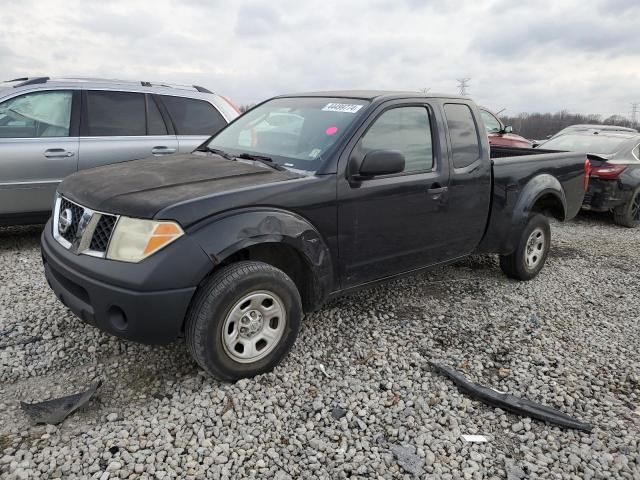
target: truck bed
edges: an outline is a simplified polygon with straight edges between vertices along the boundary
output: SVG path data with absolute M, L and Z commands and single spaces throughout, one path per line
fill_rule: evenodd
M 529 216 L 536 211 L 530 210 L 532 206 L 537 207 L 539 212 L 548 214 L 560 220 L 572 219 L 579 211 L 585 194 L 584 181 L 584 166 L 586 155 L 578 153 L 524 148 L 502 147 L 491 147 L 493 187 L 491 210 L 485 235 L 478 249 L 479 252 L 510 253 L 516 248 L 517 236 L 513 233 L 520 230 Z

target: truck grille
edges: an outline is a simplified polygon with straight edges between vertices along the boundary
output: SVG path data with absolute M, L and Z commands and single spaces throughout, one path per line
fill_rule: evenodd
M 106 252 L 113 230 L 117 220 L 117 216 L 102 214 L 97 224 L 91 240 L 90 247 L 91 250 L 99 252 Z
M 100 257 L 105 256 L 118 216 L 95 211 L 75 203 L 63 197 L 59 196 L 56 200 L 53 217 L 53 236 L 62 246 L 79 254 L 85 254 Z
M 59 232 L 62 237 L 68 242 L 72 243 L 76 237 L 80 220 L 84 212 L 83 208 L 71 202 L 66 199 L 62 198 L 61 200 L 60 207 L 58 213 L 63 212 L 67 210 L 71 212 L 71 222 L 68 226 L 64 232 Z

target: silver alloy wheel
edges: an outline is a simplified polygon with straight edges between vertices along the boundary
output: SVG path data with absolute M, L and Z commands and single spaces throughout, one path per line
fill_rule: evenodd
M 241 363 L 253 363 L 265 357 L 276 347 L 282 338 L 285 328 L 287 319 L 283 301 L 274 292 L 262 290 L 249 293 L 241 298 L 230 310 L 223 325 L 222 338 L 225 351 L 234 361 Z
M 535 228 L 531 233 L 527 241 L 525 251 L 525 257 L 526 267 L 530 270 L 534 270 L 543 258 L 545 247 L 545 234 L 543 230 L 539 228 Z
M 636 221 L 640 221 L 640 193 L 639 193 L 632 199 L 631 210 L 631 215 L 632 219 Z

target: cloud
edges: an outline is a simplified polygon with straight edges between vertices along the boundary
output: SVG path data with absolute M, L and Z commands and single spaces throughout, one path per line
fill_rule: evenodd
M 79 75 L 199 84 L 221 93 L 244 105 L 284 92 L 346 88 L 365 88 L 415 90 L 425 87 L 434 92 L 457 93 L 456 78 L 471 77 L 470 93 L 479 103 L 514 114 L 523 111 L 553 111 L 568 109 L 583 113 L 628 114 L 630 101 L 640 101 L 640 38 L 634 28 L 640 23 L 638 0 L 595 0 L 587 4 L 580 0 L 517 2 L 510 0 L 461 0 L 455 3 L 430 0 L 329 0 L 312 4 L 295 0 L 240 0 L 231 3 L 218 0 L 156 0 L 152 5 L 141 0 L 114 1 L 50 0 L 45 3 L 26 0 L 2 5 L 3 28 L 0 32 L 0 79 L 29 75 Z
M 235 30 L 236 36 L 267 36 L 278 33 L 283 28 L 283 23 L 278 12 L 268 4 L 262 4 L 257 2 L 253 2 L 241 6 L 238 11 Z

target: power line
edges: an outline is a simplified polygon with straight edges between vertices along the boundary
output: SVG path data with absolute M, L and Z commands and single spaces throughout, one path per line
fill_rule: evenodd
M 462 96 L 467 96 L 468 94 L 468 90 L 469 85 L 468 85 L 471 79 L 470 77 L 466 77 L 466 78 L 457 79 L 458 83 L 459 94 Z

